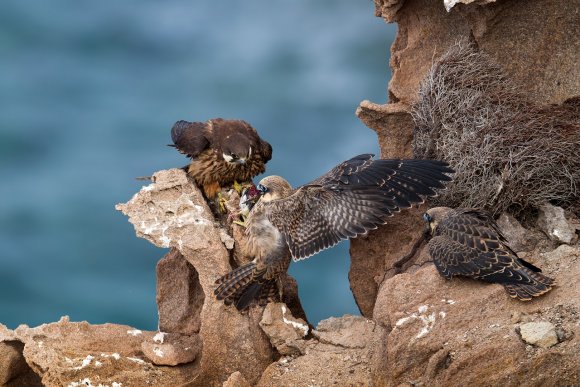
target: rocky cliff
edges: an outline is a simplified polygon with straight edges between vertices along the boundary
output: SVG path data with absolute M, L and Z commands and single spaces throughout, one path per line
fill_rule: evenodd
M 159 332 L 147 332 L 117 324 L 92 325 L 62 318 L 59 322 L 10 330 L 0 324 L 0 384 L 12 386 L 31 385 L 69 386 L 216 385 L 232 386 L 383 385 L 576 385 L 580 383 L 580 287 L 576 284 L 580 274 L 579 221 L 573 214 L 547 204 L 539 209 L 538 222 L 524 228 L 511 216 L 503 213 L 498 222 L 518 254 L 557 280 L 557 286 L 544 296 L 527 304 L 510 299 L 502 287 L 464 279 L 444 280 L 428 260 L 427 252 L 421 248 L 414 262 L 397 269 L 392 264 L 409 250 L 421 231 L 420 216 L 396 217 L 387 225 L 351 243 L 351 287 L 363 315 L 330 318 L 310 327 L 298 300 L 295 281 L 287 279 L 284 303 L 274 303 L 242 313 L 215 300 L 212 293 L 215 280 L 246 259 L 239 254 L 240 228 L 216 221 L 199 191 L 180 169 L 156 172 L 153 183 L 144 187 L 128 202 L 117 206 L 134 226 L 137 236 L 169 251 L 157 265 Z M 580 94 L 579 41 L 573 32 L 578 24 L 578 3 L 566 1 L 478 1 L 376 0 L 377 15 L 400 26 L 392 51 L 393 78 L 389 86 L 389 103 L 384 106 L 363 100 L 356 114 L 378 134 L 383 157 L 410 157 L 414 123 L 409 110 L 418 97 L 419 84 L 434 62 L 460 38 L 471 38 L 503 67 L 507 74 L 539 104 L 559 103 Z M 226 192 L 231 207 L 237 201 L 236 193 Z M 423 208 L 407 212 L 417 216 Z
M 555 1 L 547 2 L 539 0 L 482 1 L 464 0 L 435 1 L 429 0 L 375 0 L 376 15 L 398 25 L 398 32 L 391 49 L 392 78 L 388 86 L 388 103 L 383 105 L 363 100 L 355 113 L 369 127 L 377 131 L 382 157 L 413 157 L 413 133 L 415 126 L 411 112 L 413 105 L 418 101 L 421 82 L 429 72 L 435 62 L 459 41 L 470 40 L 488 57 L 499 65 L 508 78 L 532 101 L 540 105 L 560 104 L 580 95 L 580 41 L 574 33 L 580 20 L 577 1 Z M 399 218 L 365 238 L 351 242 L 351 287 L 363 316 L 372 317 L 374 302 L 385 273 L 389 273 L 402 251 L 407 251 L 420 234 L 421 220 L 419 216 Z
M 446 281 L 439 275 L 423 250 L 416 262 L 403 273 L 383 280 L 376 299 L 372 318 L 346 316 L 324 320 L 314 330 L 307 322 L 298 300 L 294 281 L 287 282 L 284 303 L 273 303 L 241 313 L 232 306 L 226 307 L 212 296 L 214 281 L 237 263 L 235 245 L 240 242 L 237 232 L 215 220 L 198 189 L 187 178 L 182 169 L 156 172 L 155 183 L 144 187 L 128 202 L 116 207 L 128 216 L 138 235 L 171 251 L 158 263 L 158 282 L 159 332 L 144 332 L 132 327 L 111 324 L 91 325 L 85 322 L 70 322 L 65 316 L 58 322 L 32 328 L 22 326 L 13 331 L 0 326 L 0 382 L 7 385 L 128 386 L 155 385 L 218 385 L 235 386 L 340 385 L 457 384 L 464 383 L 510 385 L 541 385 L 558 381 L 572 384 L 578 380 L 580 290 L 576 280 L 580 274 L 580 247 L 577 243 L 576 230 L 580 225 L 570 222 L 558 208 L 547 207 L 543 212 L 542 226 L 555 240 L 538 231 L 527 231 L 507 214 L 500 221 L 503 230 L 526 259 L 542 267 L 545 273 L 557 279 L 559 287 L 534 302 L 524 303 L 510 299 L 502 286 L 460 279 Z M 557 236 L 570 235 L 566 245 Z M 237 201 L 237 193 L 226 193 Z

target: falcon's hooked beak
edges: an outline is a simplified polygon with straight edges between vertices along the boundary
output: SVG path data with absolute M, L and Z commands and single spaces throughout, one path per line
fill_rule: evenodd
M 426 212 L 426 213 L 423 214 L 423 219 L 426 223 L 425 232 L 425 234 L 429 234 L 433 235 L 434 232 L 438 222 L 435 222 L 430 214 Z
M 246 162 L 246 157 L 240 157 L 235 154 L 230 154 L 222 153 L 222 156 L 225 161 L 229 163 L 238 164 L 245 164 Z
M 268 202 L 274 199 L 274 198 L 270 189 L 262 184 L 258 184 L 256 187 L 258 194 L 259 199 L 263 202 Z
M 262 196 L 266 193 L 268 192 L 268 188 L 261 184 L 258 184 L 256 187 L 256 188 L 258 191 L 260 196 Z

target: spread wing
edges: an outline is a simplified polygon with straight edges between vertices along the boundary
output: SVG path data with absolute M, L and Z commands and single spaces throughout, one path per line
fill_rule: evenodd
M 428 160 L 373 160 L 371 155 L 362 155 L 344 162 L 314 181 L 297 189 L 289 197 L 267 203 L 265 207 L 268 218 L 284 236 L 294 260 L 304 259 L 322 250 L 333 246 L 342 240 L 355 237 L 386 223 L 387 218 L 395 213 L 416 203 L 422 203 L 425 197 L 436 196 L 434 189 L 443 187 L 443 182 L 451 179 L 445 174 L 453 172 L 444 162 Z
M 387 194 L 392 195 L 400 208 L 408 208 L 413 204 L 425 201 L 421 196 L 428 197 L 436 196 L 434 189 L 439 189 L 445 187 L 443 182 L 450 181 L 451 177 L 445 174 L 454 172 L 444 161 L 413 159 L 406 160 L 394 159 L 373 159 L 373 154 L 364 154 L 355 157 L 338 165 L 325 174 L 306 185 L 319 185 L 323 186 L 342 185 L 371 185 L 380 187 L 381 191 Z
M 524 267 L 536 272 L 540 271 L 538 268 L 518 258 L 506 243 L 493 219 L 487 213 L 470 209 L 457 209 L 450 212 L 448 216 L 438 225 L 434 236 L 429 243 L 429 251 L 439 272 L 448 279 L 458 275 L 481 279 L 491 282 L 505 283 L 533 283 L 529 270 L 524 269 Z
M 272 148 L 269 143 L 260 138 L 256 130 L 248 123 L 242 120 L 228 120 L 220 118 L 216 118 L 205 122 L 190 122 L 182 120 L 175 123 L 171 131 L 171 136 L 173 143 L 169 146 L 174 146 L 178 151 L 192 158 L 196 157 L 207 148 L 211 147 L 223 150 L 225 141 L 234 141 L 246 144 L 265 162 L 270 161 L 272 154 Z
M 207 126 L 206 123 L 200 122 L 191 122 L 180 120 L 175 123 L 171 131 L 171 137 L 173 142 L 173 146 L 180 152 L 187 155 L 188 157 L 193 158 L 209 147 L 210 143 L 206 136 L 206 130 Z

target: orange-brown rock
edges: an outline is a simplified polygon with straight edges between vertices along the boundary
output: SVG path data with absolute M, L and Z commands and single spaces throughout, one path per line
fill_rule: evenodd
M 391 50 L 391 67 L 393 74 L 389 87 L 390 103 L 401 102 L 409 106 L 416 98 L 419 84 L 434 61 L 458 40 L 472 35 L 479 47 L 496 59 L 514 80 L 539 102 L 547 104 L 560 103 L 580 93 L 580 71 L 577 66 L 580 44 L 574 32 L 578 22 L 577 3 L 566 1 L 545 2 L 540 0 L 520 1 L 501 1 L 482 6 L 475 4 L 457 4 L 447 13 L 444 1 L 414 0 L 375 0 L 377 16 L 382 16 L 386 21 L 398 23 L 398 33 Z
M 157 263 L 157 299 L 159 322 L 159 331 L 164 332 L 180 333 L 187 335 L 194 335 L 199 333 L 201 325 L 200 311 L 204 301 L 205 296 L 201 287 L 198 274 L 194 267 L 185 259 L 177 249 L 172 249 Z
M 306 348 L 309 343 L 305 339 L 309 333 L 310 329 L 309 325 L 303 320 L 293 316 L 286 305 L 282 303 L 269 303 L 264 310 L 260 324 L 260 326 L 269 338 L 271 343 L 277 350 L 279 354 L 284 355 L 297 356 L 305 353 Z
M 15 334 L 0 324 L 0 385 L 5 386 L 42 386 L 40 377 L 29 367 L 23 355 L 24 344 L 20 341 L 15 339 Z
M 420 214 L 426 210 L 426 206 L 421 206 L 419 210 L 415 209 L 406 210 L 390 218 L 387 224 L 371 232 L 367 235 L 351 240 L 350 248 L 351 262 L 349 277 L 351 288 L 356 302 L 363 316 L 371 317 L 380 284 L 386 279 L 396 275 L 394 264 L 410 251 L 413 244 L 422 234 L 424 224 Z
M 477 46 L 499 63 L 513 81 L 536 102 L 543 104 L 561 103 L 580 94 L 580 42 L 575 33 L 578 23 L 578 6 L 575 2 L 563 1 L 545 2 L 540 0 L 492 2 L 484 5 L 487 1 L 375 0 L 376 14 L 389 22 L 396 22 L 398 26 L 397 36 L 391 48 L 390 64 L 392 75 L 388 88 L 389 103 L 384 105 L 363 100 L 355 113 L 368 126 L 377 132 L 382 158 L 408 157 L 412 155 L 413 120 L 410 114 L 411 106 L 418 98 L 419 85 L 435 61 L 453 45 L 461 40 L 472 39 Z M 401 219 L 395 219 L 384 227 L 369 235 L 368 240 L 356 239 L 351 242 L 351 288 L 363 315 L 370 317 L 379 281 L 390 276 L 389 269 L 396 258 L 405 254 L 419 234 L 413 231 L 421 222 L 409 218 L 421 214 L 416 212 Z
M 306 348 L 305 355 L 297 357 L 282 357 L 267 368 L 257 386 L 332 386 L 336 385 L 363 386 L 373 385 L 373 380 L 375 376 L 372 371 L 370 361 L 373 356 L 378 356 L 378 350 L 383 344 L 383 329 L 371 320 L 358 316 L 346 316 L 321 321 L 313 335 L 319 340 L 311 340 Z
M 250 385 L 247 381 L 239 371 L 235 371 L 237 372 L 232 373 L 228 379 L 223 383 L 223 387 L 251 387 Z
M 200 191 L 187 177 L 183 170 L 174 169 L 155 173 L 153 183 L 145 187 L 128 202 L 116 207 L 128 216 L 138 235 L 163 248 L 171 248 L 175 251 L 165 258 L 158 271 L 166 273 L 157 281 L 160 289 L 172 289 L 173 277 L 177 278 L 177 293 L 162 290 L 158 295 L 160 318 L 166 328 L 175 327 L 178 332 L 188 334 L 199 332 L 202 343 L 200 358 L 200 369 L 196 379 L 197 383 L 209 385 L 224 382 L 234 371 L 240 371 L 247 381 L 254 384 L 276 355 L 268 339 L 261 330 L 258 324 L 261 317 L 261 308 L 251 308 L 248 313 L 241 313 L 232 306 L 227 307 L 213 296 L 215 280 L 231 270 L 230 253 L 223 241 L 223 228 L 215 220 Z M 165 265 L 175 268 L 175 272 L 164 269 Z M 178 310 L 177 316 L 172 316 L 171 310 Z M 180 261 L 183 257 L 187 262 Z
M 535 250 L 527 259 L 543 269 L 544 273 L 556 279 L 559 285 L 545 295 L 530 302 L 522 302 L 509 298 L 503 286 L 467 279 L 455 278 L 449 281 L 442 277 L 431 263 L 426 263 L 414 273 L 398 275 L 385 281 L 380 289 L 374 311 L 375 320 L 388 331 L 387 344 L 374 363 L 381 363 L 387 385 L 398 385 L 404 383 L 432 385 L 501 385 L 505 386 L 534 385 L 575 385 L 580 379 L 580 345 L 578 319 L 580 312 L 580 288 L 576 285 L 580 270 L 578 258 L 580 247 L 569 248 L 573 250 L 553 257 L 558 251 L 542 254 Z M 557 344 L 547 348 L 526 345 L 519 333 L 520 323 L 543 322 L 553 325 L 560 333 Z
M 202 347 L 199 335 L 184 335 L 177 333 L 171 333 L 159 332 L 150 340 L 142 341 L 141 348 L 144 354 L 153 364 L 174 366 L 193 362 L 200 354 Z
M 199 369 L 199 362 L 190 363 L 181 366 L 161 369 L 151 364 L 142 354 L 141 345 L 144 340 L 152 339 L 156 332 L 140 331 L 128 326 L 112 324 L 92 325 L 85 322 L 70 322 L 66 316 L 58 322 L 31 328 L 23 324 L 13 331 L 5 330 L 0 333 L 0 345 L 6 343 L 7 336 L 11 336 L 9 343 L 20 343 L 21 355 L 27 361 L 18 365 L 20 379 L 13 380 L 14 385 L 74 386 L 91 385 L 121 385 L 126 386 L 149 385 L 165 385 L 184 384 L 193 380 Z
M 541 238 L 541 235 L 537 235 L 538 231 L 529 230 L 525 228 L 511 215 L 507 213 L 502 213 L 497 220 L 497 223 L 502 233 L 510 243 L 510 247 L 516 252 L 529 251 L 534 249 Z

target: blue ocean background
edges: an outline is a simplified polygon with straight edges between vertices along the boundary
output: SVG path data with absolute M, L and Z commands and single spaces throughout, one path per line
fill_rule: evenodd
M 379 153 L 376 134 L 360 122 L 353 112 L 363 98 L 385 103 L 389 78 L 388 59 L 396 28 L 375 17 L 373 1 L 338 0 L 248 1 L 241 2 L 124 0 L 120 1 L 56 0 L 49 1 L 1 0 L 0 13 L 0 322 L 12 328 L 22 323 L 34 326 L 68 315 L 75 321 L 124 323 L 149 331 L 158 328 L 155 298 L 155 264 L 166 252 L 135 236 L 132 225 L 113 206 L 126 201 L 144 184 L 134 179 L 159 170 L 186 165 L 187 159 L 170 147 L 170 127 L 178 119 L 203 121 L 212 117 L 239 118 L 249 121 L 273 147 L 273 156 L 266 173 L 283 175 L 295 186 L 308 182 L 347 158 L 362 153 Z M 311 322 L 346 313 L 359 314 L 348 285 L 349 258 L 347 241 L 338 246 L 291 267 L 290 272 L 298 281 L 302 303 Z

